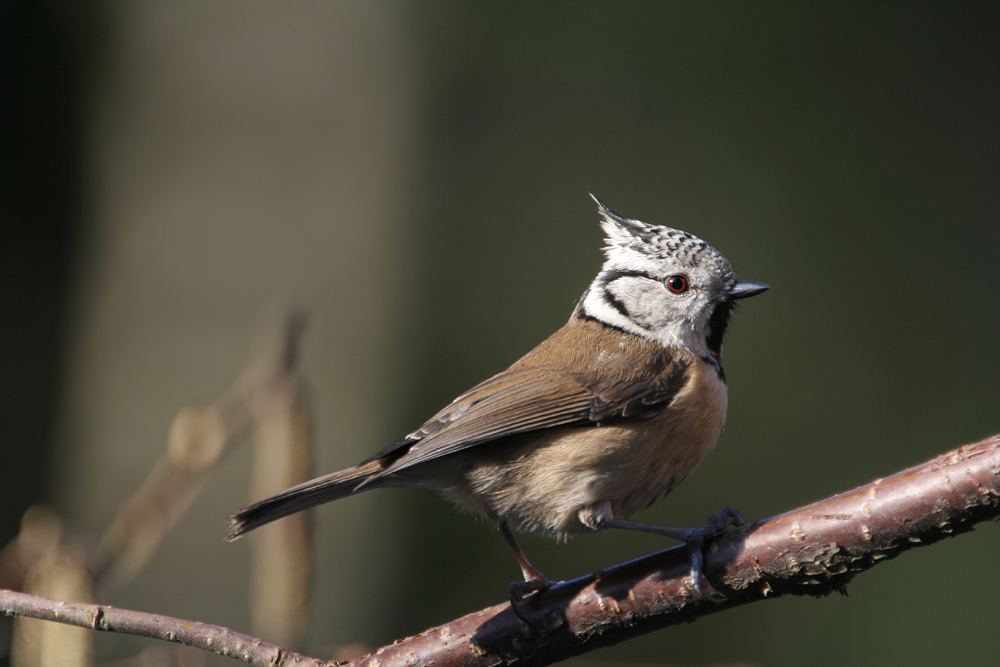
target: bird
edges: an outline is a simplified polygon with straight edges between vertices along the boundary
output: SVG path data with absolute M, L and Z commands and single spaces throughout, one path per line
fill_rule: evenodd
M 728 507 L 701 528 L 688 529 L 629 521 L 628 517 L 662 499 L 691 473 L 714 447 L 725 423 L 728 398 L 721 358 L 724 336 L 736 303 L 770 289 L 765 283 L 739 280 L 730 261 L 715 248 L 691 233 L 621 217 L 594 196 L 606 241 L 602 268 L 577 303 L 567 323 L 504 371 L 467 390 L 411 434 L 354 467 L 324 475 L 244 507 L 232 515 L 226 538 L 231 541 L 269 522 L 315 506 L 377 488 L 414 487 L 435 490 L 460 507 L 492 520 L 514 553 L 525 580 L 510 584 L 511 607 L 524 619 L 518 604 L 529 594 L 543 591 L 553 584 L 528 561 L 513 533 L 526 532 L 559 539 L 610 529 L 640 530 L 678 539 L 689 547 L 691 588 L 711 600 L 723 599 L 702 574 L 704 540 L 745 521 L 739 511 Z

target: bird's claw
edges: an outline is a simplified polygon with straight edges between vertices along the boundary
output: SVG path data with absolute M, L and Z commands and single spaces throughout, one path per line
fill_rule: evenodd
M 525 581 L 511 583 L 509 587 L 509 597 L 511 608 L 517 617 L 525 623 L 530 625 L 530 621 L 521 610 L 520 605 L 529 594 L 542 592 L 552 586 L 553 582 L 544 578 L 538 578 Z
M 688 548 L 691 567 L 688 577 L 685 582 L 687 587 L 697 596 L 714 603 L 720 603 L 726 600 L 726 596 L 713 587 L 704 575 L 703 570 L 704 561 L 703 548 L 705 540 L 712 538 L 724 532 L 730 527 L 737 528 L 747 525 L 745 517 L 738 509 L 726 506 L 720 515 L 712 514 L 704 526 L 698 529 L 692 529 L 684 540 Z

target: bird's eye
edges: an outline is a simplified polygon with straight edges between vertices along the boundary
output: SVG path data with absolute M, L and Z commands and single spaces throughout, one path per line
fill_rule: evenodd
M 687 291 L 689 286 L 687 278 L 683 275 L 677 274 L 669 277 L 666 281 L 666 285 L 670 291 L 676 294 L 679 294 Z

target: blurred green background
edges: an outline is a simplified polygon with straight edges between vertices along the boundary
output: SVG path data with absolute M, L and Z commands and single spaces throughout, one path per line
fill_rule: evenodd
M 691 231 L 725 252 L 744 278 L 770 283 L 772 291 L 740 306 L 723 355 L 731 394 L 728 424 L 716 450 L 685 484 L 641 519 L 691 527 L 728 504 L 756 520 L 841 491 L 1000 431 L 1000 5 L 992 3 L 743 3 L 29 2 L 13 0 L 0 9 L 3 118 L 0 323 L 0 542 L 13 537 L 25 508 L 41 500 L 55 506 L 84 540 L 94 541 L 161 453 L 169 420 L 187 402 L 215 400 L 243 367 L 256 311 L 273 300 L 298 303 L 311 312 L 303 358 L 318 434 L 317 473 L 350 466 L 401 437 L 464 389 L 501 370 L 562 324 L 602 261 L 593 192 L 620 214 Z M 589 655 L 596 660 L 685 665 L 994 664 L 1000 612 L 1000 529 L 992 523 L 952 541 L 911 552 L 856 579 L 847 598 L 773 600 L 713 616 Z M 519 570 L 496 531 L 426 493 L 400 490 L 355 497 L 317 510 L 319 565 L 309 651 L 353 641 L 377 646 L 502 600 Z M 247 454 L 243 451 L 228 460 L 140 578 L 107 602 L 246 630 L 247 545 L 221 541 L 227 515 L 246 501 Z M 550 578 L 571 578 L 668 546 L 650 535 L 591 535 L 562 545 L 526 537 L 522 546 Z M 146 646 L 140 640 L 101 636 L 99 658 L 112 660 Z

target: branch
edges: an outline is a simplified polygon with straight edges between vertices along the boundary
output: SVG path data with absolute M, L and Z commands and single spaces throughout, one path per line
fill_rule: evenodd
M 116 632 L 170 641 L 207 650 L 261 667 L 321 667 L 328 663 L 289 651 L 249 636 L 234 632 L 222 627 L 153 614 L 116 608 L 112 606 L 77 603 L 6 590 L 0 590 L 0 609 L 4 614 L 48 620 L 95 630 Z
M 433 664 L 437 667 L 484 667 L 504 664 L 545 665 L 663 628 L 744 604 L 786 594 L 824 596 L 835 590 L 843 592 L 854 575 L 911 549 L 971 530 L 975 523 L 1000 516 L 1000 434 L 854 490 L 721 535 L 705 546 L 705 574 L 728 599 L 719 605 L 693 596 L 684 583 L 688 565 L 685 547 L 678 547 L 553 587 L 522 602 L 522 610 L 531 620 L 530 628 L 515 616 L 507 603 L 493 606 L 391 645 L 352 663 L 351 667 L 391 667 L 416 664 Z
M 559 584 L 521 603 L 532 624 L 520 622 L 507 603 L 493 606 L 385 647 L 352 663 L 351 667 L 392 667 L 432 663 L 437 667 L 483 667 L 503 664 L 544 665 L 725 609 L 785 594 L 821 596 L 843 590 L 855 575 L 915 547 L 924 546 L 973 529 L 973 524 L 1000 516 L 1000 434 L 854 490 L 724 534 L 708 542 L 705 548 L 705 574 L 728 599 L 718 605 L 692 595 L 685 583 L 688 565 L 684 546 L 661 552 L 586 577 Z M 0 611 L 9 615 L 20 615 L 180 642 L 260 665 L 314 667 L 325 664 L 219 627 L 126 610 L 59 601 L 0 590 Z

